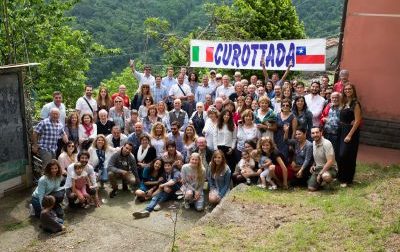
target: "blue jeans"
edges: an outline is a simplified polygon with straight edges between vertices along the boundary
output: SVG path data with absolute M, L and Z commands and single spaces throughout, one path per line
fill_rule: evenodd
M 53 208 L 59 218 L 63 219 L 64 215 L 64 212 L 60 204 L 61 204 L 64 198 L 64 196 L 65 190 L 64 189 L 48 194 L 54 196 L 56 200 L 55 204 Z M 38 198 L 36 197 L 32 197 L 31 202 L 35 212 L 35 216 L 39 218 L 42 208 Z
M 146 210 L 150 212 L 153 211 L 155 206 L 159 203 L 166 201 L 174 196 L 174 192 L 168 193 L 161 191 L 161 192 L 154 196 L 151 200 L 151 201 L 146 208 Z

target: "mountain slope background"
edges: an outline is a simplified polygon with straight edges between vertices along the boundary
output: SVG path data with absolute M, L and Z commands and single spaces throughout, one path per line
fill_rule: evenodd
M 119 72 L 126 67 L 129 58 L 140 59 L 146 63 L 152 64 L 154 68 L 163 69 L 161 58 L 162 52 L 155 42 L 145 35 L 144 21 L 150 17 L 158 17 L 166 20 L 170 23 L 173 33 L 183 37 L 195 29 L 204 29 L 210 22 L 210 16 L 202 6 L 207 3 L 225 4 L 229 5 L 233 1 L 213 0 L 165 0 L 161 1 L 155 0 L 81 0 L 70 13 L 75 19 L 73 26 L 78 29 L 90 31 L 95 41 L 109 48 L 120 48 L 122 52 L 118 55 L 113 55 L 94 58 L 88 73 L 89 82 L 97 86 L 102 80 L 109 77 L 112 72 Z M 292 0 L 300 19 L 304 23 L 307 36 L 311 38 L 338 36 L 342 14 L 343 0 Z

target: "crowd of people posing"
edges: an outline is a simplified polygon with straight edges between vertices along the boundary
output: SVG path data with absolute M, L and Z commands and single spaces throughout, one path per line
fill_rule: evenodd
M 122 180 L 122 190 L 132 190 L 138 201 L 150 201 L 144 210 L 132 213 L 137 218 L 148 217 L 152 211 L 161 209 L 160 203 L 172 199 L 183 199 L 185 209 L 192 207 L 201 212 L 205 207 L 205 203 L 215 207 L 232 187 L 242 183 L 272 190 L 285 189 L 292 185 L 305 186 L 311 191 L 316 191 L 337 178 L 343 188 L 353 182 L 355 171 L 361 119 L 361 107 L 357 97 L 355 86 L 348 81 L 349 73 L 345 70 L 340 71 L 340 81 L 330 87 L 328 76 L 322 76 L 321 80 L 313 80 L 308 88 L 303 82 L 286 80 L 290 65 L 281 80 L 276 72 L 270 79 L 264 64 L 263 72 L 264 80 L 259 80 L 255 74 L 249 80 L 243 79 L 240 72 L 235 72 L 233 81 L 226 75 L 217 74 L 215 70 L 202 76 L 200 83 L 196 73 L 187 74 L 184 67 L 175 78 L 173 68 L 168 68 L 166 77 L 151 75 L 151 68 L 146 65 L 142 74 L 131 63 L 132 73 L 138 81 L 138 90 L 131 99 L 126 93 L 126 86 L 120 85 L 117 93 L 111 95 L 106 87 L 100 86 L 97 99 L 92 96 L 92 86 L 86 85 L 84 95 L 77 100 L 75 110 L 67 115 L 61 92 L 54 92 L 53 101 L 45 105 L 41 112 L 42 119 L 34 129 L 32 151 L 40 157 L 43 163 L 43 174 L 32 196 L 31 213 L 42 219 L 42 227 L 52 232 L 63 231 L 63 211 L 60 205 L 66 195 L 70 207 L 76 206 L 86 208 L 92 205 L 100 206 L 98 194 L 106 182 L 110 184 L 109 198 L 115 198 L 120 190 L 118 181 Z

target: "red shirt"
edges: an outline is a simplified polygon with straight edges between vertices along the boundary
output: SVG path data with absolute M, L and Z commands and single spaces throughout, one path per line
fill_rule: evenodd
M 115 98 L 118 96 L 119 96 L 123 99 L 124 103 L 124 106 L 130 108 L 130 101 L 129 97 L 125 95 L 123 96 L 118 93 L 114 93 L 111 98 L 113 103 L 114 103 Z
M 334 84 L 333 91 L 336 92 L 342 93 L 343 89 L 344 86 L 342 81 L 341 80 L 339 81 L 338 82 Z

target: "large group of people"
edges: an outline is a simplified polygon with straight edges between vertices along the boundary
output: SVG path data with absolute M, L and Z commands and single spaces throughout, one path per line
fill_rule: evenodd
M 248 81 L 237 70 L 232 81 L 229 75 L 222 75 L 213 70 L 199 78 L 195 72 L 188 73 L 184 67 L 175 77 L 173 68 L 169 67 L 165 77 L 151 75 L 151 66 L 145 66 L 143 73 L 137 71 L 135 64 L 131 63 L 132 74 L 138 81 L 138 88 L 132 98 L 128 97 L 126 85 L 120 85 L 117 93 L 111 94 L 106 87 L 100 86 L 97 98 L 93 96 L 93 86 L 85 86 L 84 95 L 77 100 L 75 109 L 67 114 L 60 91 L 53 92 L 53 101 L 45 105 L 41 112 L 42 119 L 34 129 L 32 151 L 41 157 L 44 172 L 32 196 L 31 213 L 43 219 L 43 228 L 55 232 L 63 229 L 63 212 L 60 204 L 65 195 L 70 207 L 81 207 L 100 206 L 98 190 L 104 190 L 104 185 L 109 183 L 109 198 L 117 197 L 122 183 L 122 190 L 131 190 L 137 201 L 150 201 L 144 210 L 132 213 L 135 218 L 148 217 L 152 211 L 161 209 L 160 203 L 172 199 L 183 199 L 185 209 L 192 207 L 201 212 L 207 204 L 215 207 L 233 186 L 244 183 L 269 190 L 286 189 L 290 186 L 305 186 L 311 191 L 319 190 L 336 179 L 345 187 L 353 182 L 355 171 L 361 119 L 361 108 L 354 85 L 350 82 L 348 70 L 340 70 L 340 81 L 331 86 L 327 75 L 311 82 L 309 88 L 301 81 L 287 79 L 291 64 L 281 79 L 276 72 L 270 78 L 263 63 L 263 79 L 253 74 Z

